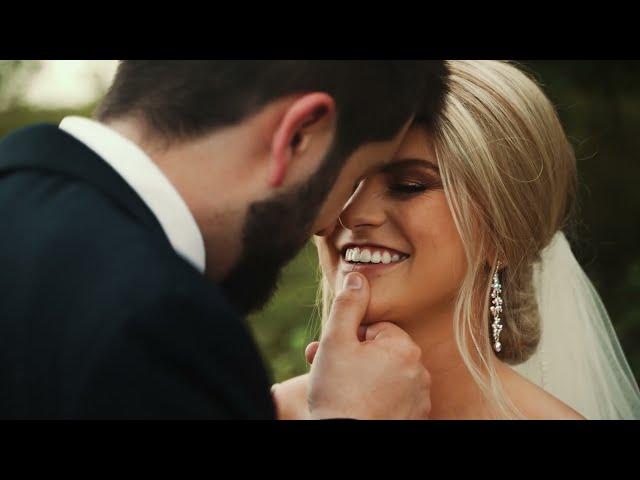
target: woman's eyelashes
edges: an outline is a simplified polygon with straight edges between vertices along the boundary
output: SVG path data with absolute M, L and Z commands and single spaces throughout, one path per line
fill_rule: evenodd
M 401 197 L 406 197 L 413 196 L 432 190 L 441 186 L 440 182 L 433 179 L 421 178 L 421 179 L 402 177 L 393 177 L 388 179 L 388 191 L 392 196 Z

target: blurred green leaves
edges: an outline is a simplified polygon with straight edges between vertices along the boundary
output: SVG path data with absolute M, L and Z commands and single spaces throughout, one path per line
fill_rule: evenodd
M 0 60 L 0 112 L 8 110 L 12 110 L 20 104 L 24 91 L 29 80 L 41 67 L 40 62 L 15 60 Z
M 254 330 L 265 360 L 270 364 L 275 381 L 281 381 L 306 372 L 307 368 L 304 356 L 304 349 L 309 342 L 317 338 L 320 322 L 316 306 L 316 297 L 319 277 L 317 256 L 315 247 L 310 241 L 297 257 L 283 271 L 278 292 L 264 310 L 248 319 Z

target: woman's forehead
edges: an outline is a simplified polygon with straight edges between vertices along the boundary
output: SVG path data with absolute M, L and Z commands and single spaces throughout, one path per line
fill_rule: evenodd
M 429 160 L 433 160 L 433 147 L 430 133 L 424 125 L 415 124 L 410 127 L 403 139 L 399 148 L 393 159 L 414 158 Z

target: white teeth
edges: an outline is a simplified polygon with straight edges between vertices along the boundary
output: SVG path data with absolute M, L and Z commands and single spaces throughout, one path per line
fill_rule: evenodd
M 386 250 L 377 250 L 372 252 L 368 249 L 360 249 L 356 247 L 347 249 L 344 255 L 344 257 L 347 262 L 358 263 L 369 263 L 378 264 L 380 263 L 385 264 L 395 263 L 405 259 L 407 255 L 402 255 L 395 253 L 393 254 Z

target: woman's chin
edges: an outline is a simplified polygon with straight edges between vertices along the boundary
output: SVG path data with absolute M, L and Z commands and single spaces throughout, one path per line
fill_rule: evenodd
M 398 302 L 378 301 L 374 300 L 372 295 L 372 298 L 367 309 L 365 316 L 361 324 L 364 325 L 369 325 L 381 322 L 387 322 L 398 323 L 398 318 L 402 315 L 399 315 L 401 307 Z
M 390 322 L 397 323 L 401 311 L 405 311 L 409 303 L 406 297 L 404 290 L 397 288 L 399 282 L 403 282 L 397 278 L 388 278 L 379 273 L 365 270 L 364 274 L 367 278 L 370 288 L 370 296 L 368 308 L 364 318 L 361 324 L 366 325 L 381 322 Z M 344 280 L 346 273 L 342 273 L 336 280 L 335 285 L 341 285 Z

